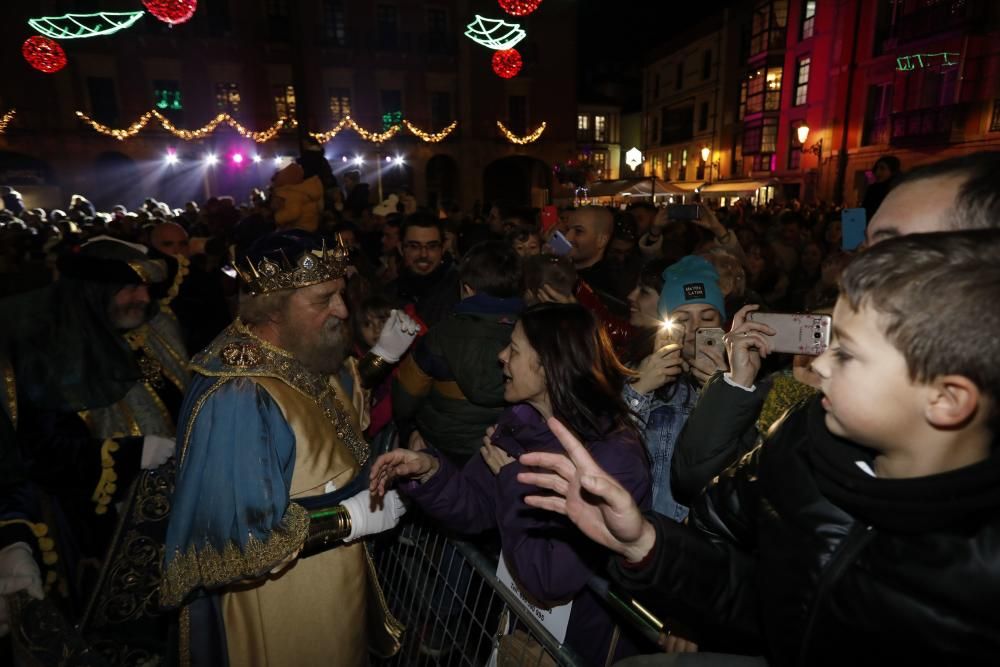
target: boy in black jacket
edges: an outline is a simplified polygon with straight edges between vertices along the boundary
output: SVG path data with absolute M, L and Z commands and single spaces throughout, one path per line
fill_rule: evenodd
M 890 240 L 864 252 L 846 269 L 834 318 L 835 342 L 813 365 L 822 378 L 823 395 L 789 414 L 767 441 L 721 475 L 692 506 L 687 526 L 639 513 L 629 496 L 595 465 L 583 446 L 560 425 L 552 425 L 570 455 L 529 454 L 521 461 L 547 470 L 518 476 L 556 494 L 528 497 L 528 504 L 566 514 L 589 536 L 621 556 L 610 565 L 613 578 L 638 595 L 656 591 L 657 602 L 701 634 L 694 639 L 743 652 L 763 654 L 770 665 L 995 664 L 1000 653 L 1000 476 L 1000 450 L 996 446 L 1000 386 L 1000 310 L 1000 229 L 906 236 Z M 673 664 L 661 656 L 640 658 L 638 664 Z

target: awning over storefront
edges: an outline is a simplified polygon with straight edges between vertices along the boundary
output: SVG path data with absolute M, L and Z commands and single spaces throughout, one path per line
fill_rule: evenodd
M 594 182 L 587 189 L 587 195 L 592 198 L 601 197 L 648 197 L 652 193 L 659 195 L 684 194 L 688 191 L 679 188 L 672 183 L 657 179 L 647 178 L 638 179 L 634 178 Z
M 676 181 L 671 183 L 682 192 L 678 194 L 692 194 L 696 191 L 701 189 L 705 185 L 705 181 Z
M 752 193 L 763 187 L 778 185 L 778 181 L 774 180 L 769 181 L 765 180 L 735 179 L 733 180 L 716 182 L 703 186 L 700 191 L 702 194 L 725 195 L 736 195 Z

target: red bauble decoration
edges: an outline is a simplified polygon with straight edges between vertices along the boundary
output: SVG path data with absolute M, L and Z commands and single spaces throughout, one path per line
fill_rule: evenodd
M 498 0 L 500 7 L 509 14 L 516 16 L 525 16 L 535 11 L 543 0 Z
M 62 69 L 67 63 L 67 58 L 64 50 L 56 41 L 40 35 L 36 35 L 29 38 L 23 43 L 22 50 L 23 57 L 34 68 L 44 73 L 53 73 Z
M 516 76 L 521 70 L 523 63 L 521 56 L 516 49 L 508 49 L 506 50 L 499 50 L 495 52 L 492 58 L 492 67 L 494 72 L 499 76 L 506 79 Z
M 158 19 L 171 25 L 179 24 L 188 21 L 194 14 L 197 7 L 197 0 L 143 0 L 143 4 L 152 15 Z

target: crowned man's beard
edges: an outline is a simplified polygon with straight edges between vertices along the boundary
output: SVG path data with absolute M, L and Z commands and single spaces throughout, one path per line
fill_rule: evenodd
M 328 375 L 338 372 L 347 356 L 349 344 L 345 322 L 335 317 L 330 317 L 318 333 L 307 334 L 290 321 L 282 333 L 282 347 L 289 352 L 301 363 L 313 372 Z

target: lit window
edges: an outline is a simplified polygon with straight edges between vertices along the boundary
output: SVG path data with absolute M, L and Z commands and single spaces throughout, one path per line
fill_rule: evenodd
M 168 112 L 181 111 L 183 107 L 180 89 L 177 81 L 168 81 L 158 80 L 153 82 L 154 88 L 154 103 L 156 108 L 162 112 Z
M 594 116 L 594 140 L 598 142 L 603 142 L 607 140 L 606 131 L 606 117 L 602 115 Z
M 804 105 L 807 101 L 808 86 L 811 58 L 806 57 L 799 60 L 797 66 L 795 95 L 794 106 Z
M 238 84 L 231 82 L 216 83 L 216 103 L 218 111 L 233 114 L 238 113 L 241 101 L 241 98 Z
M 805 0 L 803 10 L 801 28 L 801 35 L 800 39 L 804 40 L 812 37 L 814 33 L 814 28 L 817 2 L 814 0 Z
M 605 171 L 607 158 L 605 153 L 603 151 L 599 151 L 592 154 L 592 164 L 596 173 L 599 177 L 603 177 Z
M 589 129 L 589 115 L 578 115 L 578 125 L 577 123 L 578 130 L 585 131 Z
M 293 86 L 289 85 L 273 86 L 275 110 L 277 118 L 290 118 L 294 117 L 296 108 L 295 92 Z
M 338 122 L 351 114 L 351 102 L 350 91 L 345 88 L 331 88 L 329 92 L 329 105 L 333 121 Z

